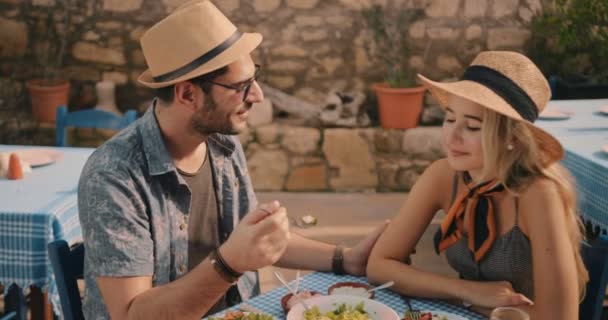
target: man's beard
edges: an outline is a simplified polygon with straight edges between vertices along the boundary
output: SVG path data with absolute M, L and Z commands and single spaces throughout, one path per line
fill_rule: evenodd
M 241 130 L 235 127 L 230 120 L 229 114 L 225 113 L 219 113 L 218 111 L 219 107 L 215 100 L 209 95 L 205 100 L 201 109 L 196 112 L 191 121 L 192 128 L 201 135 L 206 136 L 216 133 L 231 135 L 237 135 L 241 133 Z M 251 109 L 251 103 L 247 103 L 245 106 L 248 110 Z

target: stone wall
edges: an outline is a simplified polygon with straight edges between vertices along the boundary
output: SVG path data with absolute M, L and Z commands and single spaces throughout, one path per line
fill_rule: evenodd
M 366 48 L 371 40 L 371 31 L 365 28 L 360 11 L 373 4 L 390 5 L 423 10 L 423 16 L 403 32 L 411 44 L 410 70 L 440 80 L 456 78 L 479 51 L 491 49 L 521 50 L 530 33 L 526 25 L 547 0 L 215 0 L 216 5 L 243 31 L 256 31 L 264 34 L 264 42 L 254 53 L 254 59 L 263 65 L 264 81 L 270 85 L 320 107 L 328 92 L 335 90 L 368 91 L 369 83 L 383 79 L 380 64 L 370 57 Z M 56 61 L 57 55 L 47 55 L 62 37 L 68 40 L 60 73 L 72 82 L 70 109 L 75 110 L 96 106 L 95 83 L 102 80 L 111 80 L 117 83 L 117 103 L 122 111 L 132 107 L 143 113 L 154 93 L 136 84 L 136 78 L 147 67 L 138 41 L 144 31 L 186 0 L 0 0 L 0 143 L 52 145 L 54 140 L 53 126 L 32 121 L 25 81 L 35 78 Z M 341 129 L 294 127 L 282 124 L 251 128 L 250 136 L 244 138 L 253 178 L 259 190 L 407 190 L 424 167 L 440 155 L 437 128 L 420 128 L 404 131 L 388 131 L 377 128 Z M 104 132 L 84 132 L 70 136 L 80 144 L 90 146 L 109 136 Z M 422 124 L 437 124 L 437 110 L 428 99 Z
M 380 128 L 346 129 L 321 129 L 306 127 L 298 127 L 274 123 L 254 128 L 240 136 L 247 156 L 250 175 L 256 190 L 265 191 L 409 191 L 420 174 L 431 162 L 444 156 L 441 144 L 441 129 L 437 127 L 422 127 L 406 130 L 387 130 Z

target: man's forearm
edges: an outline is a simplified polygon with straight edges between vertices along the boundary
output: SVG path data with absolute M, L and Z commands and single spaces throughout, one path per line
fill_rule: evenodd
M 332 259 L 335 245 L 330 244 L 306 238 L 294 232 L 292 232 L 287 249 L 283 255 L 275 265 L 279 267 L 297 269 L 324 271 L 331 271 L 332 267 Z
M 161 286 L 153 288 L 139 295 L 134 299 L 129 307 L 128 314 L 128 319 L 199 319 L 212 308 L 216 302 L 227 290 L 232 285 L 218 274 L 207 258 L 187 274 L 177 280 Z

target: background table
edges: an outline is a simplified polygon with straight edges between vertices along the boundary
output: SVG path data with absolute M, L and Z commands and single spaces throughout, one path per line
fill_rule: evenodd
M 0 180 L 0 282 L 7 288 L 14 283 L 23 289 L 33 285 L 39 288 L 48 288 L 54 305 L 58 308 L 59 302 L 46 249 L 47 242 L 63 238 L 70 243 L 82 240 L 77 211 L 77 184 L 83 166 L 94 149 L 37 147 L 57 150 L 63 153 L 63 158 L 52 164 L 35 168 L 21 180 Z M 0 145 L 0 152 L 34 147 Z
M 338 282 L 349 281 L 368 283 L 365 278 L 350 276 L 339 276 L 329 273 L 314 272 L 302 278 L 300 284 L 300 290 L 309 290 L 321 292 L 326 294 L 329 287 L 333 284 Z M 245 302 L 248 305 L 260 310 L 273 316 L 277 319 L 285 319 L 280 302 L 282 297 L 288 293 L 288 290 L 282 286 L 266 293 L 253 298 Z M 437 300 L 412 298 L 410 302 L 413 308 L 421 310 L 438 311 L 442 311 L 457 314 L 472 320 L 485 320 L 487 318 L 463 307 L 453 305 Z M 387 305 L 396 311 L 399 316 L 403 316 L 406 309 L 405 303 L 399 295 L 387 289 L 376 292 L 375 300 Z M 238 305 L 228 310 L 238 310 Z
M 562 144 L 566 152 L 565 158 L 561 161 L 564 165 L 575 176 L 579 200 L 579 208 L 583 218 L 595 234 L 599 232 L 606 234 L 608 227 L 608 153 L 602 152 L 602 146 L 608 144 L 608 116 L 597 111 L 604 106 L 608 106 L 608 99 L 597 99 L 595 100 L 568 100 L 550 101 L 548 108 L 555 110 L 565 111 L 571 113 L 571 117 L 566 120 L 538 120 L 536 124 L 554 135 Z

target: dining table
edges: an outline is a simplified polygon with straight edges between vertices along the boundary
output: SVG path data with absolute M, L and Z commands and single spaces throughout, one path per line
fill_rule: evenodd
M 54 307 L 55 314 L 59 314 L 59 300 L 47 251 L 47 242 L 63 239 L 72 244 L 82 240 L 77 207 L 77 186 L 80 174 L 85 163 L 95 149 L 89 148 L 67 148 L 11 145 L 0 145 L 0 153 L 22 155 L 21 160 L 25 162 L 24 168 L 31 167 L 31 172 L 25 172 L 23 178 L 18 180 L 0 179 L 0 281 L 7 292 L 9 288 L 36 288 L 47 290 Z M 19 319 L 24 319 L 23 310 L 17 310 Z
M 608 99 L 592 99 L 588 100 L 553 100 L 549 102 L 545 112 L 541 113 L 540 117 L 536 124 L 556 137 L 565 149 L 565 155 L 561 162 L 570 172 L 574 178 L 576 186 L 578 199 L 578 208 L 582 219 L 585 223 L 588 235 L 595 239 L 599 234 L 606 235 L 608 230 Z
M 389 289 L 386 289 L 375 292 L 374 300 L 383 304 L 391 308 L 402 318 L 408 308 L 405 300 L 408 299 L 412 308 L 423 311 L 438 312 L 459 316 L 458 320 L 487 320 L 487 317 L 466 308 L 465 306 L 453 304 L 439 299 L 427 299 L 412 297 L 405 297 L 400 295 Z M 286 319 L 286 315 L 283 311 L 281 304 L 281 298 L 290 292 L 283 285 L 267 292 L 252 298 L 228 309 L 230 311 L 237 311 L 237 310 L 262 312 L 272 316 L 275 320 Z M 318 272 L 313 272 L 301 278 L 298 286 L 300 290 L 316 291 L 327 295 L 328 288 L 334 284 L 341 282 L 356 282 L 370 285 L 367 281 L 365 277 L 359 277 L 348 275 L 337 275 L 332 273 Z M 220 316 L 227 311 L 222 311 L 212 316 Z M 294 288 L 294 280 L 288 284 Z

